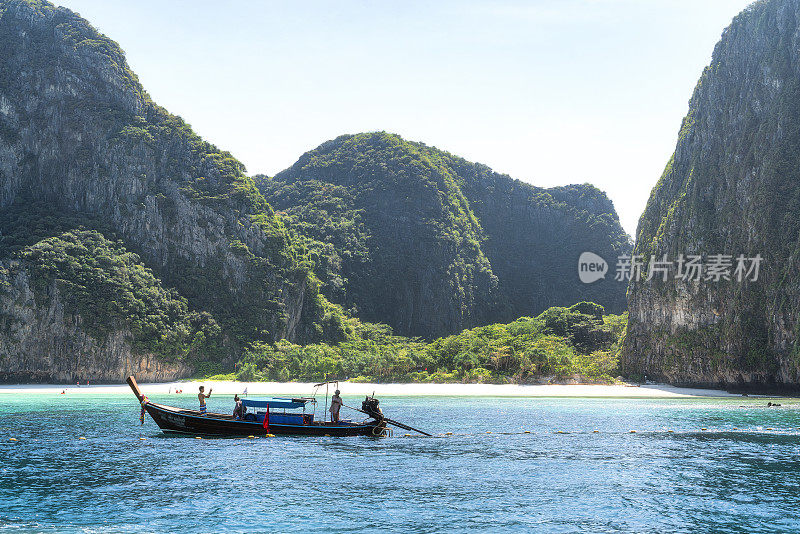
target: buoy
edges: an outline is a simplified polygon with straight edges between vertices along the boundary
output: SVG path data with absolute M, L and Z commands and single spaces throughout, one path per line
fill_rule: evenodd
M 701 431 L 707 431 L 707 428 L 701 428 Z
M 632 433 L 636 433 L 636 430 L 631 430 L 628 432 Z
M 486 434 L 490 434 L 493 432 L 489 431 L 486 431 Z
M 452 432 L 447 432 L 444 434 L 449 436 L 453 434 Z
M 674 431 L 672 430 L 667 430 L 668 433 L 674 433 Z
M 271 434 L 266 434 L 265 437 L 275 437 L 275 435 L 270 433 Z
M 77 439 L 81 440 L 86 440 L 86 438 L 82 436 Z
M 197 440 L 204 439 L 200 436 L 196 436 L 195 439 L 199 439 Z
M 248 439 L 254 439 L 255 437 L 254 435 L 250 435 L 246 437 L 248 437 Z
M 9 441 L 15 442 L 18 441 L 17 439 L 12 437 L 13 438 L 9 438 Z
M 526 434 L 530 434 L 532 432 L 528 430 L 527 430 L 523 432 Z
M 404 434 L 404 437 L 411 437 L 411 434 Z
M 324 434 L 325 437 L 330 437 L 330 434 Z
M 142 440 L 146 440 L 148 438 L 144 437 L 141 437 L 138 439 Z
M 771 431 L 774 430 L 773 428 L 769 427 L 765 429 Z
M 564 434 L 567 433 L 561 430 L 557 431 L 556 433 L 560 434 Z
M 593 430 L 593 433 L 599 433 L 599 430 Z

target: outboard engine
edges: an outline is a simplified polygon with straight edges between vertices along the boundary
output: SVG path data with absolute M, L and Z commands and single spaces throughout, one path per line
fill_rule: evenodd
M 367 395 L 365 399 L 362 403 L 362 411 L 377 420 L 381 421 L 384 417 L 380 408 L 378 399 Z

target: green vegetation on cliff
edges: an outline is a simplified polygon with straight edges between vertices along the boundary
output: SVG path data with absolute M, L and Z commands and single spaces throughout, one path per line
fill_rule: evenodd
M 85 226 L 118 239 L 165 283 L 180 292 L 190 310 L 212 314 L 222 329 L 231 355 L 253 340 L 272 341 L 284 338 L 302 342 L 342 340 L 341 311 L 321 297 L 306 251 L 274 213 L 238 160 L 197 136 L 188 124 L 154 103 L 131 71 L 119 46 L 73 12 L 39 0 L 0 0 L 0 149 L 0 208 L 9 212 L 3 216 L 2 258 L 35 241 Z
M 620 337 L 624 329 L 626 316 L 603 316 L 603 307 L 592 303 L 583 302 L 568 308 L 550 308 L 536 318 L 525 317 L 508 324 L 496 324 L 475 328 L 430 342 L 393 335 L 389 326 L 355 323 L 347 340 L 335 346 L 320 344 L 301 346 L 284 341 L 274 344 L 255 344 L 245 354 L 232 377 L 242 380 L 322 380 L 326 378 L 379 381 L 527 383 L 575 380 L 595 382 L 610 382 L 616 375 Z
M 582 284 L 577 278 L 577 262 L 581 253 L 590 251 L 602 256 L 612 267 L 618 256 L 630 253 L 632 246 L 630 238 L 622 228 L 612 202 L 602 191 L 589 184 L 575 184 L 559 187 L 541 188 L 493 171 L 488 167 L 430 147 L 425 147 L 428 152 L 436 153 L 458 179 L 459 185 L 483 228 L 486 238 L 482 246 L 499 281 L 500 306 L 494 319 L 500 321 L 510 321 L 524 315 L 536 314 L 552 306 L 566 306 L 583 300 L 600 303 L 611 313 L 622 313 L 626 308 L 626 284 L 615 281 L 613 275 L 591 284 Z
M 272 179 L 260 177 L 258 183 L 272 205 L 286 215 L 292 226 L 307 238 L 329 296 L 367 321 L 388 323 L 400 334 L 434 337 L 490 321 L 492 310 L 497 306 L 496 279 L 480 245 L 484 235 L 453 175 L 436 155 L 426 153 L 420 146 L 406 142 L 397 136 L 382 133 L 339 137 L 302 156 L 296 164 Z
M 294 230 L 304 237 L 322 282 L 322 293 L 366 320 L 388 323 L 400 334 L 432 338 L 477 325 L 510 320 L 581 300 L 598 301 L 615 313 L 624 310 L 625 287 L 611 278 L 588 286 L 577 281 L 577 258 L 583 251 L 594 251 L 613 263 L 616 256 L 630 251 L 630 240 L 621 227 L 611 201 L 601 192 L 588 184 L 542 189 L 493 172 L 486 166 L 473 163 L 443 151 L 384 132 L 340 136 L 303 155 L 296 164 L 272 178 L 257 176 L 258 187 Z
M 114 328 L 130 330 L 133 349 L 169 358 L 214 354 L 218 349 L 220 328 L 208 313 L 189 312 L 186 300 L 174 290 L 164 288 L 152 271 L 144 266 L 137 255 L 126 250 L 121 243 L 107 240 L 99 232 L 83 230 L 63 234 L 43 240 L 22 250 L 19 257 L 30 278 L 30 284 L 40 302 L 46 303 L 52 295 L 51 291 L 54 286 L 68 313 L 79 315 L 87 332 L 101 342 Z

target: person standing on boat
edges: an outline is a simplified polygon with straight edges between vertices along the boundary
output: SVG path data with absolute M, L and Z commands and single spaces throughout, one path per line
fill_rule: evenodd
M 329 410 L 331 414 L 331 421 L 337 423 L 339 422 L 339 412 L 343 402 L 340 396 L 340 390 L 337 389 L 331 399 L 331 404 Z
M 205 399 L 210 398 L 213 389 L 209 389 L 208 394 L 204 394 L 204 386 L 200 386 L 199 389 L 198 397 L 200 405 L 200 410 L 199 410 L 201 414 L 206 414 L 207 410 Z
M 239 420 L 243 419 L 245 412 L 246 414 L 246 409 L 237 393 L 234 398 L 235 406 L 233 411 L 233 415 L 235 420 Z

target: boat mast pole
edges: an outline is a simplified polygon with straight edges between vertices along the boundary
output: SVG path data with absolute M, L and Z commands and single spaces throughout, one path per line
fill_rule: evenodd
M 319 384 L 316 384 L 312 396 L 314 407 L 314 416 L 313 420 L 315 421 L 317 420 L 316 415 L 317 404 L 316 399 L 316 395 L 318 392 Z
M 327 417 L 328 409 L 327 411 L 328 401 L 328 394 L 329 384 L 327 379 L 328 377 L 327 373 L 325 374 L 326 390 L 326 398 L 324 408 L 323 407 L 324 413 L 324 422 L 327 422 Z

